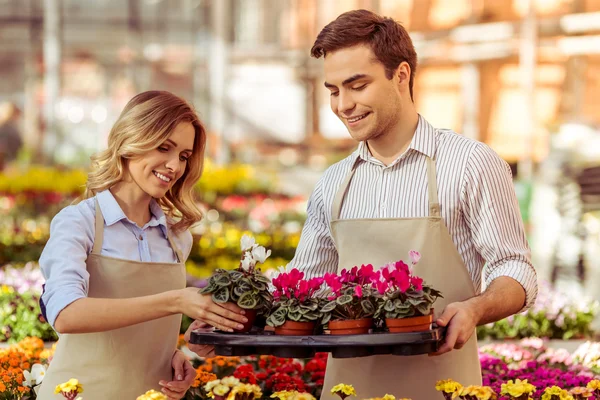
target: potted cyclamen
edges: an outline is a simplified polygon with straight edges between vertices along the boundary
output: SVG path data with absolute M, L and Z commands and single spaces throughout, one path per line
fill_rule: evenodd
M 344 269 L 338 274 L 327 273 L 324 277 L 324 281 L 329 287 L 327 295 L 328 303 L 321 308 L 323 315 L 322 324 L 327 323 L 331 335 L 355 334 L 367 334 L 373 325 L 373 317 L 376 310 L 378 293 L 375 285 L 379 280 L 379 272 L 375 272 L 372 264 L 360 266 L 360 268 L 356 266 L 349 270 Z
M 219 303 L 233 302 L 246 311 L 246 316 L 248 320 L 244 325 L 244 329 L 234 330 L 238 332 L 250 332 L 257 315 L 268 315 L 273 301 L 269 288 L 270 280 L 260 270 L 257 264 L 262 263 L 270 256 L 271 251 L 259 246 L 251 236 L 245 235 L 241 239 L 242 256 L 238 268 L 232 270 L 216 269 L 213 275 L 209 278 L 207 286 L 199 291 L 203 294 L 211 294 L 214 302 Z
M 375 284 L 381 297 L 379 298 L 375 318 L 384 320 L 389 332 L 395 333 L 425 331 L 430 329 L 433 319 L 433 304 L 439 297 L 443 297 L 439 291 L 425 284 L 422 278 L 412 274 L 411 268 L 401 260 L 394 263 L 388 264 L 381 269 L 380 280 Z M 413 266 L 417 264 L 420 258 L 420 254 L 414 250 L 409 253 Z
M 267 324 L 275 328 L 275 334 L 286 335 L 311 335 L 322 316 L 321 310 L 323 299 L 315 295 L 320 288 L 323 282 L 323 278 L 314 278 L 307 280 L 304 279 L 304 273 L 295 268 L 287 272 L 283 272 L 273 279 L 272 283 L 275 289 L 273 293 L 273 297 L 275 302 L 272 312 L 267 319 Z

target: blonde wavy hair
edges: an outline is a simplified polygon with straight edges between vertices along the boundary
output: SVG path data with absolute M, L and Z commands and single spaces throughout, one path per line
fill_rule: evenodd
M 126 178 L 126 160 L 135 158 L 155 149 L 165 141 L 179 123 L 188 122 L 193 125 L 195 132 L 194 149 L 188 160 L 184 174 L 163 197 L 157 200 L 159 204 L 172 224 L 169 229 L 178 234 L 202 219 L 202 215 L 194 199 L 194 186 L 201 176 L 203 169 L 206 132 L 193 107 L 183 99 L 167 91 L 147 91 L 137 95 L 130 100 L 113 126 L 108 137 L 108 148 L 90 157 L 92 164 L 83 198 L 90 198 L 100 192 L 108 189 Z

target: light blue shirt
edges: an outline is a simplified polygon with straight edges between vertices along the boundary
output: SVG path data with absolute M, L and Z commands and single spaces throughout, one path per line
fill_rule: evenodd
M 95 226 L 95 201 L 97 197 L 105 222 L 101 255 L 136 261 L 149 262 L 177 263 L 177 258 L 167 238 L 167 220 L 163 211 L 154 199 L 150 202 L 151 220 L 141 228 L 128 219 L 110 191 L 106 190 L 75 205 L 68 206 L 62 210 L 53 218 L 50 228 L 50 237 L 42 253 L 39 263 L 46 282 L 41 300 L 47 320 L 53 327 L 58 314 L 67 306 L 76 300 L 87 296 L 89 285 L 89 274 L 86 268 L 86 259 L 93 249 Z M 192 244 L 192 237 L 190 232 L 186 230 L 178 235 L 172 235 L 174 241 L 186 260 L 189 255 Z

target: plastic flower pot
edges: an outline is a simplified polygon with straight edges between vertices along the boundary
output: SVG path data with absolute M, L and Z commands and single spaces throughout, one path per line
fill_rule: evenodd
M 280 335 L 290 335 L 305 336 L 312 335 L 314 331 L 315 326 L 315 322 L 310 321 L 308 322 L 303 322 L 289 321 L 289 320 L 279 327 L 275 327 L 275 334 Z
M 244 316 L 249 320 L 245 323 L 243 323 L 244 328 L 240 329 L 234 329 L 234 332 L 239 333 L 245 333 L 250 332 L 257 316 L 257 310 L 255 309 L 247 309 L 246 308 Z
M 430 314 L 425 316 L 410 317 L 404 318 L 386 318 L 385 322 L 388 329 L 390 333 L 397 333 L 418 332 L 427 331 L 431 329 L 431 325 L 433 321 L 433 309 Z
M 364 319 L 352 320 L 332 320 L 328 322 L 328 327 L 331 335 L 340 335 L 363 334 L 367 334 L 373 325 L 373 318 L 362 318 Z

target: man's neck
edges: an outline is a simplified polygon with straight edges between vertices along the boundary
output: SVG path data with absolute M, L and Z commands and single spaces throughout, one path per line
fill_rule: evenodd
M 415 133 L 418 124 L 419 116 L 413 108 L 409 114 L 401 118 L 398 124 L 388 131 L 374 139 L 366 141 L 372 156 L 382 162 L 386 166 L 391 164 L 407 150 Z

